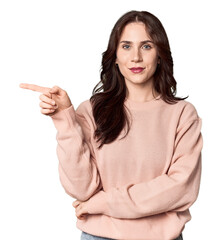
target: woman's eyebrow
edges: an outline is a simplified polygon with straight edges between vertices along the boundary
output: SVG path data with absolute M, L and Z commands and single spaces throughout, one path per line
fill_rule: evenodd
M 143 44 L 144 43 L 150 42 L 152 43 L 154 42 L 150 40 L 147 40 L 139 42 Z M 122 42 L 125 43 L 129 44 L 133 42 L 129 41 L 124 40 L 120 42 L 121 44 Z

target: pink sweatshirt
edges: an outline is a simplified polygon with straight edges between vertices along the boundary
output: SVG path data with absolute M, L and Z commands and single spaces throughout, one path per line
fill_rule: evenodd
M 168 104 L 158 97 L 148 102 L 137 102 L 127 99 L 124 104 L 130 109 L 132 116 L 132 124 L 131 129 L 126 137 L 120 140 L 126 133 L 124 129 L 118 138 L 113 143 L 104 145 L 100 150 L 95 149 L 99 144 L 93 138 L 95 126 L 90 100 L 83 101 L 75 111 L 73 105 L 51 117 L 57 130 L 57 154 L 59 161 L 59 174 L 61 183 L 67 194 L 81 201 L 85 201 L 89 199 L 88 204 L 89 215 L 83 220 L 77 219 L 76 225 L 78 229 L 94 235 L 121 240 L 171 240 L 177 238 L 183 230 L 186 222 L 191 220 L 189 208 L 197 199 L 199 191 L 201 175 L 201 152 L 203 145 L 203 138 L 201 132 L 202 120 L 199 116 L 193 104 L 185 100 L 180 101 L 173 105 Z

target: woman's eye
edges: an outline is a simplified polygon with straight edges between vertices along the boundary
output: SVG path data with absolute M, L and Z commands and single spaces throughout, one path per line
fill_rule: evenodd
M 130 45 L 125 45 L 121 46 L 125 49 L 129 49 L 124 47 L 128 46 L 127 47 Z
M 147 46 L 146 49 L 150 49 L 152 47 L 149 45 L 145 45 L 143 46 Z
M 125 49 L 129 49 L 131 47 L 128 45 L 123 45 L 122 47 Z M 145 49 L 150 49 L 152 47 L 149 45 L 144 45 Z

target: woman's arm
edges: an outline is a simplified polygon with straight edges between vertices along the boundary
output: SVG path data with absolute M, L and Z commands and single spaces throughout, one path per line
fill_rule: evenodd
M 175 150 L 172 159 L 172 163 L 167 174 L 164 174 L 155 178 L 150 181 L 135 184 L 131 183 L 121 187 L 112 188 L 106 191 L 100 191 L 90 198 L 87 204 L 87 207 L 89 214 L 104 214 L 116 218 L 121 218 L 134 219 L 157 214 L 169 211 L 184 211 L 190 207 L 194 203 L 197 198 L 199 190 L 201 174 L 201 151 L 203 144 L 203 140 L 201 132 L 202 119 L 198 117 L 197 118 L 189 121 L 178 128 L 175 141 Z
M 91 133 L 89 124 L 85 118 L 82 113 L 83 109 L 83 103 L 75 110 L 72 104 L 69 108 L 57 113 L 51 117 L 57 130 L 56 138 L 58 143 L 57 146 L 57 154 L 59 161 L 59 166 L 58 166 L 60 181 L 67 194 L 81 201 L 85 201 L 97 192 L 102 188 L 100 176 L 96 165 L 95 156 L 91 143 L 90 139 Z

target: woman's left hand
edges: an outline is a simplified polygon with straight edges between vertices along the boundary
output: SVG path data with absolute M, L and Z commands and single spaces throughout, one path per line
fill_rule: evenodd
M 87 202 L 89 201 L 82 202 L 78 200 L 75 200 L 72 204 L 72 205 L 75 209 L 77 218 L 81 220 L 82 220 L 90 213 L 87 210 Z

